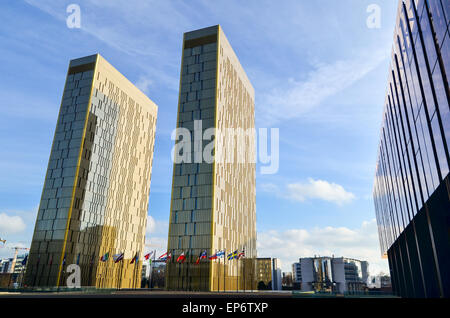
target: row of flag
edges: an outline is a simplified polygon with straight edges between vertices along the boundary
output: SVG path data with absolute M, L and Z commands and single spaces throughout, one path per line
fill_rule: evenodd
M 225 250 L 219 251 L 212 255 L 207 256 L 207 251 L 205 250 L 201 252 L 196 261 L 195 264 L 199 264 L 202 259 L 214 260 L 215 259 L 224 258 L 226 254 Z M 236 259 L 240 259 L 245 257 L 245 251 L 238 252 L 238 250 L 235 250 L 227 255 L 227 259 L 230 260 Z M 158 257 L 158 261 L 168 261 L 172 259 L 172 255 L 169 251 Z M 179 263 L 184 263 L 187 257 L 189 252 L 185 252 L 183 251 L 175 261 Z M 114 263 L 118 263 L 124 259 L 124 253 L 123 253 L 113 255 Z M 109 251 L 107 253 L 100 257 L 100 261 L 104 262 L 108 261 L 109 257 Z M 137 252 L 130 262 L 130 264 L 137 262 L 139 257 Z M 143 257 L 146 260 L 151 260 L 151 256 L 155 253 L 152 251 Z
M 117 263 L 123 260 L 124 258 L 124 253 L 118 253 L 120 254 L 115 254 L 113 255 L 113 259 L 114 263 Z M 104 262 L 108 261 L 109 257 L 109 252 L 107 252 L 107 253 L 100 257 L 100 261 L 103 262 Z M 138 261 L 139 257 L 138 253 L 136 253 L 134 257 L 131 259 L 130 264 L 132 264 Z

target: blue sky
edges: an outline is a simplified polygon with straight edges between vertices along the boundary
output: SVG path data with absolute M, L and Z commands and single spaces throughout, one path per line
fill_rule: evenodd
M 0 257 L 10 256 L 13 250 L 7 247 L 17 245 L 27 246 L 31 239 L 69 60 L 98 52 L 142 90 L 159 106 L 148 219 L 147 240 L 161 252 L 166 246 L 170 199 L 172 167 L 170 152 L 173 145 L 170 135 L 175 127 L 181 54 L 182 36 L 184 32 L 217 24 L 221 25 L 255 89 L 256 127 L 277 127 L 280 134 L 280 157 L 279 170 L 276 174 L 262 175 L 257 168 L 257 212 L 258 256 L 280 257 L 285 271 L 299 257 L 331 254 L 369 260 L 372 274 L 387 270 L 387 260 L 381 260 L 372 197 L 372 186 L 396 11 L 396 1 L 365 0 L 275 1 L 252 0 L 244 1 L 111 1 L 93 0 L 87 1 L 11 0 L 2 4 L 0 38 L 0 171 L 0 237 L 8 239 L 8 245 L 0 249 Z M 67 5 L 77 3 L 81 10 L 81 29 L 66 27 Z M 375 3 L 381 10 L 380 28 L 367 28 L 366 21 L 370 14 L 366 8 Z

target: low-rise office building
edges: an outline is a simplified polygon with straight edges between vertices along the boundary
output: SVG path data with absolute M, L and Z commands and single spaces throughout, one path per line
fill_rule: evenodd
M 335 292 L 339 293 L 363 291 L 366 287 L 368 276 L 368 262 L 354 259 L 341 257 L 337 258 L 333 257 L 312 257 L 308 258 L 300 258 L 298 263 L 293 263 L 293 283 L 299 289 L 303 291 L 330 292 Z
M 256 272 L 255 270 L 256 288 L 259 289 L 264 289 L 281 290 L 282 288 L 281 263 L 279 259 L 275 258 L 256 258 Z

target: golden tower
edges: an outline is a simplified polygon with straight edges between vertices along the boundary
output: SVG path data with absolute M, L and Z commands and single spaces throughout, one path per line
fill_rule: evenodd
M 99 288 L 130 287 L 140 287 L 142 259 L 146 226 L 157 112 L 157 106 L 101 56 L 97 54 L 70 61 L 69 67 L 38 213 L 24 283 L 28 286 L 66 286 L 67 277 L 72 274 L 66 270 L 71 263 L 80 267 L 81 286 L 95 286 Z M 113 255 L 123 253 L 123 260 L 114 263 Z M 100 261 L 100 257 L 106 254 L 110 257 L 105 261 Z M 139 257 L 137 262 L 130 264 L 135 255 Z
M 177 122 L 177 130 L 188 132 L 194 145 L 190 148 L 183 148 L 183 155 L 187 160 L 179 161 L 175 160 L 174 166 L 168 244 L 168 251 L 173 254 L 166 271 L 166 287 L 170 290 L 228 290 L 251 289 L 253 285 L 254 262 L 250 262 L 256 255 L 255 161 L 254 118 L 254 90 L 233 50 L 221 28 L 217 25 L 184 34 Z M 225 258 L 213 260 L 202 259 L 196 264 L 199 255 L 205 250 L 208 256 L 225 249 Z M 245 259 L 226 260 L 226 255 L 237 250 L 239 252 L 245 251 Z M 188 257 L 184 263 L 175 260 L 184 252 Z M 211 160 L 207 160 L 210 153 L 216 154 Z M 176 155 L 180 153 L 179 148 L 175 148 Z M 209 132 L 213 128 L 215 138 Z

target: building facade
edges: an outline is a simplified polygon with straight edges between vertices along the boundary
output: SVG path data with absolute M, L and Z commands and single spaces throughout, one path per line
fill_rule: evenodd
M 255 267 L 255 275 L 256 289 L 262 290 L 267 289 L 271 289 L 272 281 L 272 262 L 271 258 L 256 258 Z
M 282 290 L 282 279 L 281 262 L 279 259 L 275 258 L 273 258 L 272 261 L 272 290 Z
M 293 287 L 293 273 L 291 272 L 282 272 L 282 288 L 288 289 L 292 289 Z
M 241 154 L 247 158 L 254 158 L 255 144 L 252 134 L 254 130 L 254 90 L 220 25 L 184 33 L 177 124 L 177 139 L 173 172 L 172 191 L 168 241 L 168 250 L 173 256 L 167 267 L 166 280 L 167 288 L 173 290 L 231 290 L 244 289 L 253 267 L 248 260 L 256 256 L 255 160 L 239 160 Z M 203 259 L 199 264 L 195 264 L 197 257 L 206 250 L 208 256 L 222 250 L 226 255 L 235 251 L 245 251 L 245 259 L 235 259 L 228 261 L 226 257 L 209 261 Z M 230 135 L 239 132 L 249 132 L 250 136 L 244 137 L 244 142 L 234 144 Z M 187 261 L 180 263 L 176 262 L 177 258 L 184 253 Z M 177 159 L 180 154 L 182 160 Z
M 368 262 L 344 257 L 337 258 L 333 257 L 313 257 L 309 258 L 300 258 L 298 263 L 292 264 L 293 272 L 293 284 L 302 291 L 329 292 L 343 293 L 364 291 L 368 278 Z
M 130 287 L 140 286 L 141 263 L 146 225 L 157 112 L 157 106 L 102 57 L 97 54 L 70 61 L 63 95 L 39 208 L 24 281 L 27 286 L 65 286 L 68 275 L 67 269 L 70 264 L 79 265 L 82 286 L 95 286 L 99 288 Z M 124 253 L 121 261 L 115 262 L 112 255 Z M 130 264 L 137 254 L 139 260 Z
M 390 276 L 382 274 L 378 274 L 380 275 L 370 276 L 368 282 L 368 287 L 374 289 L 388 290 L 388 289 L 392 290 L 391 287 L 391 280 Z
M 450 189 L 449 168 L 450 160 L 448 147 L 450 140 L 449 79 L 450 65 L 450 38 L 448 25 L 450 20 L 450 2 L 442 0 L 401 0 L 399 3 L 383 117 L 373 193 L 381 248 L 383 254 L 388 257 L 393 290 L 395 294 L 405 297 L 450 297 Z
M 256 258 L 255 267 L 255 287 L 251 289 L 261 289 L 282 290 L 282 280 L 281 263 L 279 259 L 275 258 Z

